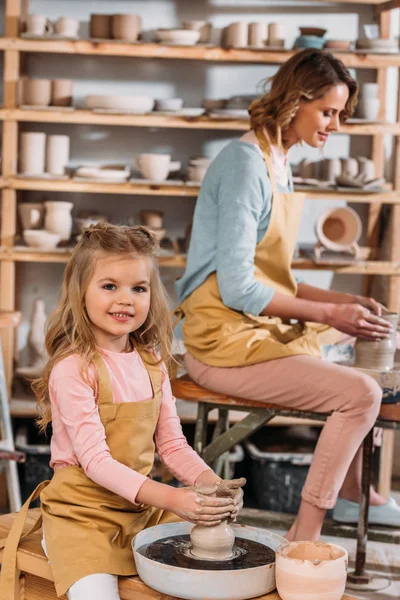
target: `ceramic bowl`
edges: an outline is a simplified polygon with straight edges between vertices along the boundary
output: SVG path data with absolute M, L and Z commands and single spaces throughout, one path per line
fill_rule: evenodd
M 359 216 L 351 207 L 340 207 L 338 208 L 328 209 L 322 212 L 318 217 L 316 223 L 316 232 L 319 242 L 326 248 L 333 251 L 349 251 L 357 244 L 361 236 L 362 230 L 362 224 Z
M 325 41 L 323 37 L 318 36 L 314 35 L 300 35 L 296 40 L 294 46 L 296 48 L 310 48 L 323 49 Z
M 111 180 L 117 182 L 122 182 L 126 181 L 130 174 L 130 170 L 115 169 L 107 168 L 107 169 L 95 167 L 79 167 L 75 172 L 75 176 L 79 177 L 91 179 L 100 179 Z
M 159 29 L 156 33 L 156 37 L 158 41 L 168 43 L 174 44 L 189 45 L 194 45 L 199 41 L 201 33 L 202 32 L 194 30 L 176 29 Z
M 302 36 L 313 36 L 322 37 L 326 34 L 327 30 L 322 28 L 312 27 L 300 27 L 299 29 Z
M 335 40 L 331 39 L 333 40 L 327 40 L 324 47 L 328 49 L 347 50 L 349 50 L 351 46 L 352 42 L 353 41 L 343 40 Z
M 183 104 L 183 98 L 172 98 L 170 99 L 161 99 L 155 100 L 155 111 L 178 111 L 182 108 Z
M 226 99 L 204 99 L 202 103 L 202 107 L 207 110 L 222 109 L 226 107 L 228 100 Z
M 148 96 L 130 96 L 108 95 L 88 95 L 85 99 L 85 105 L 90 109 L 113 109 L 130 110 L 144 112 L 151 112 L 154 105 L 154 99 Z
M 23 230 L 23 237 L 25 242 L 28 246 L 36 248 L 40 248 L 44 250 L 50 250 L 55 248 L 60 241 L 61 237 L 59 234 L 52 233 L 45 230 Z

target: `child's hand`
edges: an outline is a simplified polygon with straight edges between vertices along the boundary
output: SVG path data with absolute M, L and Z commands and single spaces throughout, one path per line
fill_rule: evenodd
M 233 500 L 232 511 L 231 510 L 230 520 L 235 522 L 239 512 L 243 506 L 243 491 L 242 487 L 246 484 L 246 478 L 239 478 L 241 479 L 225 480 L 220 480 L 209 486 L 196 485 L 195 489 L 202 495 L 230 498 Z
M 219 524 L 223 520 L 231 517 L 233 513 L 234 501 L 231 497 L 215 497 L 207 496 L 197 492 L 194 488 L 179 488 L 173 490 L 173 494 L 171 508 L 172 511 L 184 520 L 189 521 L 195 524 L 205 526 L 214 526 Z

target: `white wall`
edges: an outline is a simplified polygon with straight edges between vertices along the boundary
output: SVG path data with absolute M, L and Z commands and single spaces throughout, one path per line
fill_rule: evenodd
M 30 54 L 25 65 L 29 75 L 35 77 L 62 77 L 74 79 L 74 103 L 81 106 L 87 93 L 149 94 L 155 97 L 183 96 L 186 107 L 200 106 L 202 99 L 254 93 L 261 90 L 260 82 L 275 73 L 277 66 L 228 64 L 131 58 Z M 362 25 L 373 21 L 371 7 L 317 3 L 255 0 L 194 0 L 190 2 L 183 0 L 110 1 L 100 0 L 31 0 L 30 13 L 47 15 L 51 20 L 66 15 L 81 20 L 81 35 L 86 35 L 90 13 L 136 13 L 142 16 L 145 39 L 151 39 L 152 31 L 158 27 L 176 26 L 183 19 L 208 18 L 217 29 L 237 20 L 281 21 L 286 27 L 287 46 L 291 47 L 301 25 L 314 25 L 328 28 L 330 38 L 355 39 L 362 33 Z M 203 154 L 213 157 L 233 137 L 226 132 L 88 126 L 27 124 L 22 126 L 23 130 L 68 133 L 71 137 L 71 163 L 76 164 L 100 161 L 133 163 L 134 157 L 139 152 L 157 150 L 171 152 L 174 158 L 185 162 L 190 155 Z M 135 215 L 143 206 L 164 209 L 168 234 L 173 237 L 182 235 L 193 211 L 195 200 L 191 198 L 135 197 L 79 194 L 35 193 L 22 194 L 20 199 L 71 199 L 75 204 L 74 215 L 82 208 L 94 208 L 109 215 L 114 222 L 122 222 Z M 48 312 L 53 309 L 63 266 L 52 264 L 18 264 L 19 304 L 24 313 L 24 322 L 19 331 L 19 345 L 22 349 L 26 344 L 27 326 L 32 300 L 38 296 L 44 296 Z M 324 156 L 369 155 L 371 138 L 340 135 L 329 140 L 324 150 Z M 334 276 L 328 272 L 298 273 L 312 284 L 356 291 L 361 290 L 361 278 L 357 276 Z M 337 202 L 321 201 L 307 201 L 298 240 L 302 242 L 315 242 L 314 223 L 318 213 Z M 291 150 L 291 162 L 296 163 L 304 157 L 319 159 L 318 151 L 305 147 Z M 395 119 L 396 92 L 388 96 L 389 118 Z M 361 81 L 374 81 L 376 71 L 357 71 Z M 165 269 L 164 278 L 169 290 L 177 272 Z M 392 144 L 389 138 L 386 151 L 388 162 L 391 157 Z M 391 75 L 390 89 L 396 89 L 395 73 Z M 356 205 L 356 209 L 365 217 L 366 207 Z M 398 31 L 398 17 L 396 13 L 392 31 Z

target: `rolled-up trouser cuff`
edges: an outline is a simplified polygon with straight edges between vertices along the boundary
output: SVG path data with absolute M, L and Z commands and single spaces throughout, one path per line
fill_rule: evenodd
M 312 505 L 318 508 L 328 510 L 334 508 L 335 504 L 336 504 L 337 498 L 333 499 L 330 499 L 317 497 L 309 493 L 303 488 L 301 495 L 302 499 Z

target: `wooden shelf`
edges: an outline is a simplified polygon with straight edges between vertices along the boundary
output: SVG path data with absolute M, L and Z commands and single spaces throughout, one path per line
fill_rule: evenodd
M 14 50 L 22 52 L 53 53 L 80 55 L 116 56 L 187 60 L 271 64 L 282 64 L 296 52 L 292 50 L 285 50 L 279 51 L 265 50 L 237 49 L 196 45 L 192 46 L 167 46 L 156 43 L 122 43 L 109 40 L 102 42 L 87 40 L 56 40 L 52 39 L 34 40 L 22 38 L 12 38 L 2 37 L 0 41 L 0 50 Z M 338 56 L 347 67 L 360 68 L 371 68 L 400 67 L 400 53 L 392 54 L 362 54 L 354 52 L 339 52 Z
M 3 186 L 11 189 L 28 191 L 42 191 L 88 193 L 99 193 L 121 195 L 143 195 L 191 197 L 197 197 L 200 190 L 199 186 L 182 184 L 153 184 L 134 182 L 120 184 L 101 182 L 79 181 L 71 179 L 35 179 L 15 176 L 0 180 Z M 308 198 L 316 200 L 345 200 L 349 202 L 362 203 L 395 204 L 400 204 L 400 191 L 389 190 L 377 193 L 362 193 L 355 191 L 320 190 L 312 189 L 308 190 L 298 189 L 305 192 Z
M 334 271 L 338 273 L 347 274 L 386 275 L 393 275 L 400 276 L 400 262 L 368 260 L 361 263 L 340 264 L 332 263 L 316 264 L 311 260 L 304 258 L 296 258 L 292 263 L 292 268 L 295 269 L 329 271 Z M 0 248 L 0 261 L 30 262 L 49 263 L 67 263 L 71 254 L 71 250 L 51 252 L 42 252 L 25 250 L 17 250 L 14 248 Z M 161 267 L 184 268 L 186 265 L 186 257 L 183 255 L 169 256 L 159 256 L 159 263 Z
M 240 119 L 216 119 L 205 116 L 193 117 L 158 115 L 154 113 L 144 115 L 122 114 L 111 114 L 95 112 L 90 110 L 78 109 L 71 111 L 12 109 L 1 108 L 0 113 L 0 121 L 8 121 L 50 123 L 82 124 L 141 127 L 179 128 L 188 129 L 246 131 L 250 128 L 248 120 Z M 390 134 L 400 136 L 400 123 L 379 122 L 377 123 L 356 123 L 344 124 L 338 134 L 361 135 Z

